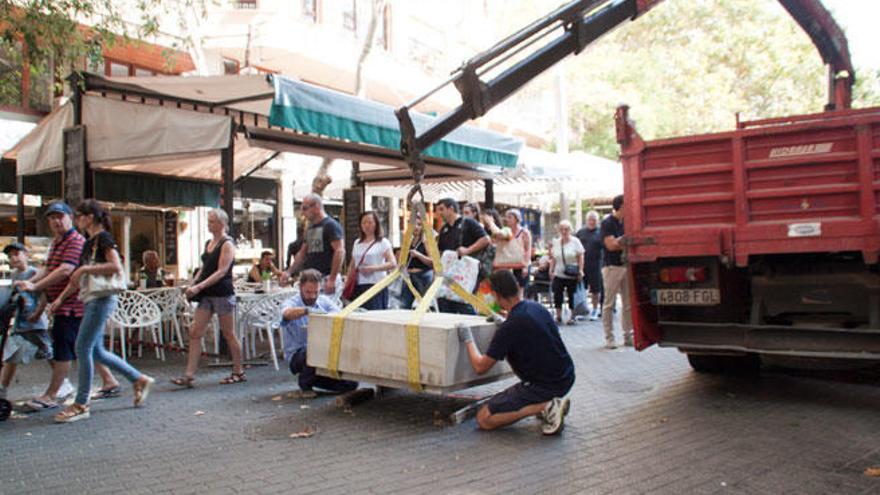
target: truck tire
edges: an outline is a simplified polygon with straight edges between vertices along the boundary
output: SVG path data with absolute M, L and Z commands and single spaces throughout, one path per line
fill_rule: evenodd
M 705 354 L 696 354 L 688 353 L 687 356 L 688 361 L 695 372 L 702 373 L 720 373 L 724 371 L 724 360 L 725 356 Z

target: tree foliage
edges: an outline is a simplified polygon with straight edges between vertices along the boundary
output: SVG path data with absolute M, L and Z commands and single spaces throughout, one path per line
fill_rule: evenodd
M 570 114 L 571 148 L 615 159 L 619 149 L 615 142 L 613 115 L 617 104 L 626 103 L 640 133 L 649 139 L 733 129 L 737 112 L 745 120 L 821 111 L 826 100 L 826 70 L 818 53 L 806 34 L 777 2 L 768 0 L 667 0 L 633 22 L 628 22 L 566 62 Z M 866 71 L 857 74 L 854 106 L 880 105 L 880 73 Z M 555 5 L 544 1 L 527 1 L 525 10 L 533 16 L 536 10 L 546 13 Z M 535 84 L 546 90 L 552 85 L 548 77 Z

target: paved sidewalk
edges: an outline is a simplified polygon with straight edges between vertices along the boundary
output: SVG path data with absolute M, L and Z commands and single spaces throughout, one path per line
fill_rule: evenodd
M 880 478 L 865 477 L 863 469 L 880 464 L 880 389 L 876 385 L 772 371 L 753 381 L 693 373 L 678 351 L 653 348 L 645 352 L 601 350 L 601 327 L 597 322 L 562 328 L 578 372 L 566 429 L 559 437 L 543 438 L 534 419 L 491 434 L 477 431 L 473 419 L 457 427 L 444 424 L 441 418 L 466 402 L 398 391 L 356 407 L 350 414 L 336 408 L 332 396 L 303 401 L 287 396 L 296 385 L 286 372 L 263 366 L 248 370 L 248 384 L 224 386 L 216 384 L 229 369 L 203 368 L 195 389 L 176 391 L 167 381 L 181 371 L 184 361 L 178 356 L 163 364 L 146 358 L 133 362 L 161 380 L 145 409 L 132 410 L 129 386 L 122 397 L 94 405 L 91 420 L 57 426 L 46 413 L 0 423 L 0 493 L 19 493 L 313 493 L 603 493 L 880 493 Z M 12 391 L 13 398 L 38 393 L 49 374 L 45 362 L 24 367 Z M 308 429 L 317 431 L 311 438 L 291 438 L 290 434 Z M 509 382 L 465 392 L 476 393 L 499 390 Z

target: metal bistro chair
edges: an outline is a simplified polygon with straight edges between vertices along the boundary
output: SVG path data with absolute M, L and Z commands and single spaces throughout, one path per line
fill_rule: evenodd
M 182 291 L 178 288 L 167 288 L 149 289 L 140 291 L 156 304 L 160 308 L 161 314 L 161 324 L 163 332 L 167 330 L 168 339 L 169 343 L 173 346 L 176 339 L 179 348 L 182 349 L 186 347 L 185 341 L 183 340 L 179 318 L 181 307 L 180 303 Z
M 157 358 L 164 361 L 165 357 L 162 335 L 160 329 L 162 313 L 158 305 L 143 294 L 136 291 L 126 290 L 119 294 L 118 307 L 110 317 L 108 324 L 110 331 L 110 348 L 113 349 L 115 331 L 119 330 L 120 345 L 122 359 L 127 360 L 126 343 L 128 331 L 138 330 L 138 357 L 142 357 L 143 330 L 149 330 L 151 338 L 155 348 Z
M 279 345 L 283 348 L 283 337 L 280 325 L 281 321 L 281 311 L 285 302 L 293 295 L 293 291 L 284 291 L 268 295 L 258 301 L 243 317 L 242 334 L 242 344 L 244 349 L 249 348 L 251 357 L 256 354 L 256 338 L 259 337 L 261 341 L 268 340 L 271 358 L 275 369 L 279 369 L 277 354 L 274 339 L 276 330 L 279 336 Z

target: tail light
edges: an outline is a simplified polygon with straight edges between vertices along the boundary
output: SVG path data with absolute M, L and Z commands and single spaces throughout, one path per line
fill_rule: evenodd
M 707 267 L 693 267 L 679 266 L 677 267 L 666 267 L 661 269 L 659 273 L 659 278 L 661 282 L 666 283 L 704 282 L 707 277 Z

